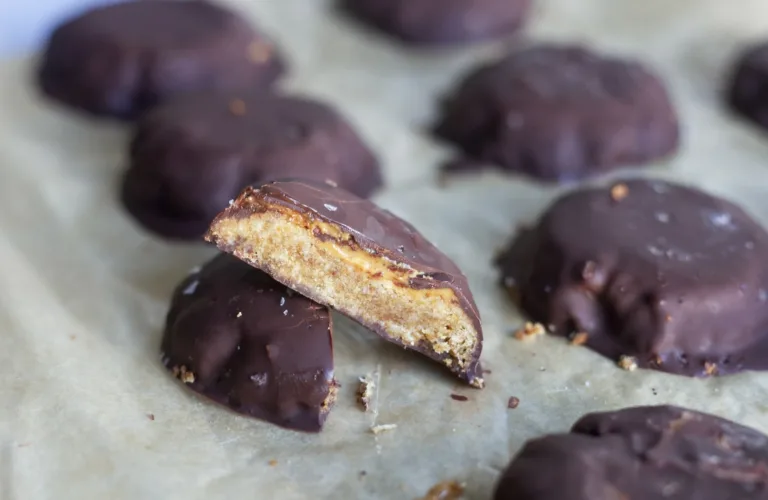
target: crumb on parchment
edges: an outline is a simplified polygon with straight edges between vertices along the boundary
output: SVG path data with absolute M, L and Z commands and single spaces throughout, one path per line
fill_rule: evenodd
M 187 385 L 195 382 L 195 376 L 193 372 L 187 369 L 185 365 L 175 366 L 172 369 L 173 376 L 177 378 Z
M 381 425 L 376 425 L 371 427 L 370 430 L 373 434 L 377 435 L 382 433 L 385 432 L 391 431 L 397 428 L 397 424 L 379 424 Z
M 716 364 L 712 362 L 708 361 L 704 363 L 705 374 L 708 376 L 712 376 L 716 374 L 718 370 L 718 368 Z
M 540 323 L 526 322 L 525 325 L 514 333 L 514 337 L 518 340 L 528 340 L 544 334 L 547 331 L 543 324 Z
M 508 403 L 508 408 L 511 409 L 515 409 L 519 406 L 520 402 L 520 399 L 514 396 L 513 396 L 509 398 Z
M 357 401 L 364 411 L 368 411 L 371 405 L 373 394 L 375 387 L 375 383 L 371 374 L 368 374 L 359 378 L 359 386 L 357 392 Z
M 448 481 L 443 481 L 433 486 L 421 500 L 459 500 L 463 497 L 464 489 L 464 485 L 454 480 L 446 480 Z
M 570 338 L 570 344 L 578 346 L 583 345 L 587 342 L 588 338 L 588 333 L 581 331 L 583 332 L 577 332 L 573 334 Z
M 274 459 L 273 459 L 268 462 L 269 467 L 270 466 L 273 467 L 277 465 L 278 465 L 278 461 Z
M 638 366 L 636 358 L 631 356 L 622 355 L 619 359 L 618 364 L 621 369 L 628 371 L 632 371 L 637 370 Z

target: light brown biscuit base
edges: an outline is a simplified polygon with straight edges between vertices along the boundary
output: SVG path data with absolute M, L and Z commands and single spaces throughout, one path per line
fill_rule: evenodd
M 456 374 L 464 374 L 472 365 L 478 341 L 472 320 L 462 308 L 453 290 L 449 288 L 414 289 L 409 286 L 409 279 L 418 275 L 420 271 L 374 254 L 358 245 L 351 236 L 336 226 L 278 205 L 251 198 L 248 214 L 235 216 L 219 216 L 212 224 L 206 239 L 213 242 L 221 249 L 266 272 L 279 281 L 317 302 L 325 304 L 356 320 L 388 339 L 419 351 L 440 361 Z M 482 379 L 476 377 L 471 383 L 478 388 L 484 385 Z

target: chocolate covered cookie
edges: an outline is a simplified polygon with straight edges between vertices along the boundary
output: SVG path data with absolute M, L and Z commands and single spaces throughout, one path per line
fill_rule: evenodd
M 130 165 L 124 179 L 122 198 L 127 210 L 146 228 L 165 237 L 188 239 L 200 238 L 214 217 L 249 184 L 289 177 L 331 181 L 362 197 L 367 197 L 383 183 L 378 161 L 347 121 L 332 108 L 317 102 L 255 91 L 251 92 L 210 92 L 190 94 L 172 100 L 147 113 L 139 122 L 130 149 Z
M 514 33 L 523 25 L 531 5 L 532 0 L 339 0 L 340 8 L 367 24 L 408 43 L 425 45 L 454 44 L 497 38 Z
M 52 34 L 45 49 L 38 77 L 40 86 L 47 95 L 68 105 L 96 115 L 106 115 L 128 119 L 175 94 L 204 89 L 226 89 L 268 87 L 284 72 L 284 64 L 272 43 L 256 31 L 238 15 L 218 5 L 203 1 L 154 0 L 150 1 L 131 1 L 95 8 L 60 25 Z
M 407 223 L 370 202 L 332 185 L 307 181 L 272 182 L 257 188 L 249 187 L 213 222 L 206 238 L 223 250 L 266 272 L 287 286 L 354 319 L 389 341 L 414 350 L 442 363 L 462 379 L 479 388 L 483 383 L 479 360 L 482 347 L 482 334 L 479 314 L 465 277 L 455 264 Z
M 449 164 L 448 170 L 480 168 L 489 165 L 550 181 L 572 181 L 625 165 L 641 164 L 667 156 L 676 150 L 679 141 L 678 118 L 662 82 L 644 66 L 636 62 L 598 55 L 582 47 L 546 45 L 522 50 L 472 72 L 444 102 L 441 116 L 435 130 L 438 136 L 456 145 L 468 159 Z
M 737 63 L 728 92 L 728 101 L 733 110 L 748 119 L 764 128 L 768 128 L 768 43 L 761 43 L 746 50 Z
M 185 279 L 174 292 L 162 344 L 163 364 L 189 388 L 239 413 L 292 429 L 315 432 L 320 430 L 336 397 L 336 384 L 333 378 L 333 362 L 330 313 L 327 308 L 293 292 L 264 273 L 226 254 L 221 254 Z
M 672 406 L 630 408 L 618 411 L 586 415 L 575 424 L 569 434 L 552 435 L 529 441 L 511 462 L 498 483 L 494 500 L 763 500 L 768 498 L 768 437 L 752 429 L 711 415 Z
M 692 376 L 725 374 L 747 369 L 768 369 L 768 233 L 748 215 L 734 204 L 695 189 L 661 181 L 632 180 L 605 187 L 579 189 L 556 200 L 533 228 L 522 231 L 498 261 L 505 285 L 529 315 L 560 336 L 575 335 L 590 348 L 629 367 L 638 366 Z

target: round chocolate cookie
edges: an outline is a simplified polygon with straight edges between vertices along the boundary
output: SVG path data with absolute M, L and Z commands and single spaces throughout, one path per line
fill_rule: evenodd
M 768 437 L 752 429 L 715 416 L 671 406 L 629 408 L 612 412 L 589 414 L 578 421 L 568 434 L 551 435 L 529 441 L 512 461 L 498 483 L 494 500 L 762 500 L 768 497 Z
M 191 239 L 201 237 L 214 217 L 247 185 L 283 178 L 303 178 L 321 181 L 329 180 L 362 197 L 367 197 L 383 183 L 379 165 L 372 153 L 342 116 L 328 106 L 308 100 L 260 92 L 238 93 L 221 93 L 207 92 L 182 96 L 156 108 L 141 118 L 130 149 L 130 166 L 125 176 L 122 195 L 125 206 L 145 227 L 165 237 Z
M 768 128 L 768 43 L 763 43 L 752 47 L 743 54 L 737 64 L 730 87 L 728 96 L 729 104 L 738 113 L 764 128 Z
M 331 318 L 327 308 L 293 292 L 264 273 L 226 254 L 221 254 L 185 279 L 176 289 L 167 318 L 162 345 L 162 363 L 178 378 L 191 389 L 239 413 L 292 429 L 315 432 L 320 430 L 335 399 L 337 386 L 333 378 Z
M 454 162 L 448 169 L 480 168 L 487 162 L 504 169 L 551 181 L 571 181 L 598 174 L 619 166 L 643 163 L 666 156 L 677 149 L 679 137 L 677 116 L 662 82 L 639 63 L 600 56 L 578 46 L 545 45 L 522 50 L 472 72 L 444 102 L 442 115 L 435 129 L 438 136 L 457 145 L 471 161 Z
M 129 119 L 174 94 L 193 90 L 268 87 L 284 72 L 284 64 L 271 43 L 259 34 L 236 14 L 216 5 L 203 1 L 154 0 L 150 1 L 131 1 L 93 9 L 59 26 L 50 37 L 38 75 L 42 90 L 52 98 L 89 113 Z
M 522 231 L 498 261 L 504 284 L 529 315 L 558 335 L 570 336 L 575 344 L 583 344 L 631 369 L 638 366 L 691 376 L 725 374 L 747 369 L 768 369 L 768 233 L 736 205 L 691 188 L 659 181 L 633 180 L 606 187 L 581 189 L 559 198 L 533 228 Z
M 404 41 L 415 44 L 455 44 L 496 38 L 513 33 L 523 25 L 531 4 L 531 0 L 340 0 L 341 8 L 366 23 Z

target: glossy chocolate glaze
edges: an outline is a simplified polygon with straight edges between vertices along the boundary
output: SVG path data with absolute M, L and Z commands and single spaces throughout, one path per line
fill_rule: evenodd
M 248 217 L 254 209 L 249 199 L 257 199 L 271 205 L 277 205 L 333 225 L 352 237 L 355 243 L 373 255 L 390 261 L 395 264 L 403 264 L 417 270 L 419 274 L 410 280 L 410 286 L 415 289 L 438 288 L 449 288 L 454 292 L 460 306 L 474 325 L 478 342 L 472 365 L 457 374 L 471 383 L 481 380 L 482 376 L 479 362 L 482 346 L 482 332 L 480 316 L 469 288 L 468 281 L 456 264 L 422 236 L 413 226 L 371 202 L 330 184 L 300 180 L 271 182 L 258 188 L 247 188 L 230 208 L 218 217 Z M 360 318 L 353 318 L 386 339 L 396 342 L 381 325 L 363 323 Z M 440 361 L 446 356 L 434 353 L 428 344 L 409 347 Z M 311 290 L 297 290 L 303 294 L 315 298 Z M 294 288 L 295 284 L 285 282 L 287 286 Z M 209 234 L 208 238 L 215 240 L 214 236 Z M 223 251 L 233 250 L 221 247 Z
M 768 499 L 768 437 L 754 430 L 714 416 L 671 406 L 629 408 L 613 412 L 589 414 L 578 421 L 569 434 L 553 435 L 529 441 L 512 461 L 500 480 L 495 496 L 496 500 L 761 500 Z
M 522 308 L 537 321 L 552 326 L 558 335 L 587 332 L 587 346 L 615 360 L 623 355 L 635 357 L 639 366 L 692 376 L 724 374 L 746 369 L 768 369 L 768 233 L 742 210 L 731 203 L 695 189 L 660 181 L 632 180 L 603 187 L 581 189 L 562 196 L 546 212 L 535 227 L 521 233 L 498 261 L 504 283 L 519 294 Z
M 262 272 L 227 254 L 221 254 L 184 280 L 175 291 L 167 318 L 162 345 L 163 363 L 193 390 L 244 415 L 268 421 L 287 428 L 315 432 L 321 429 L 333 398 L 328 395 L 334 390 L 331 318 L 328 309 L 288 289 Z

